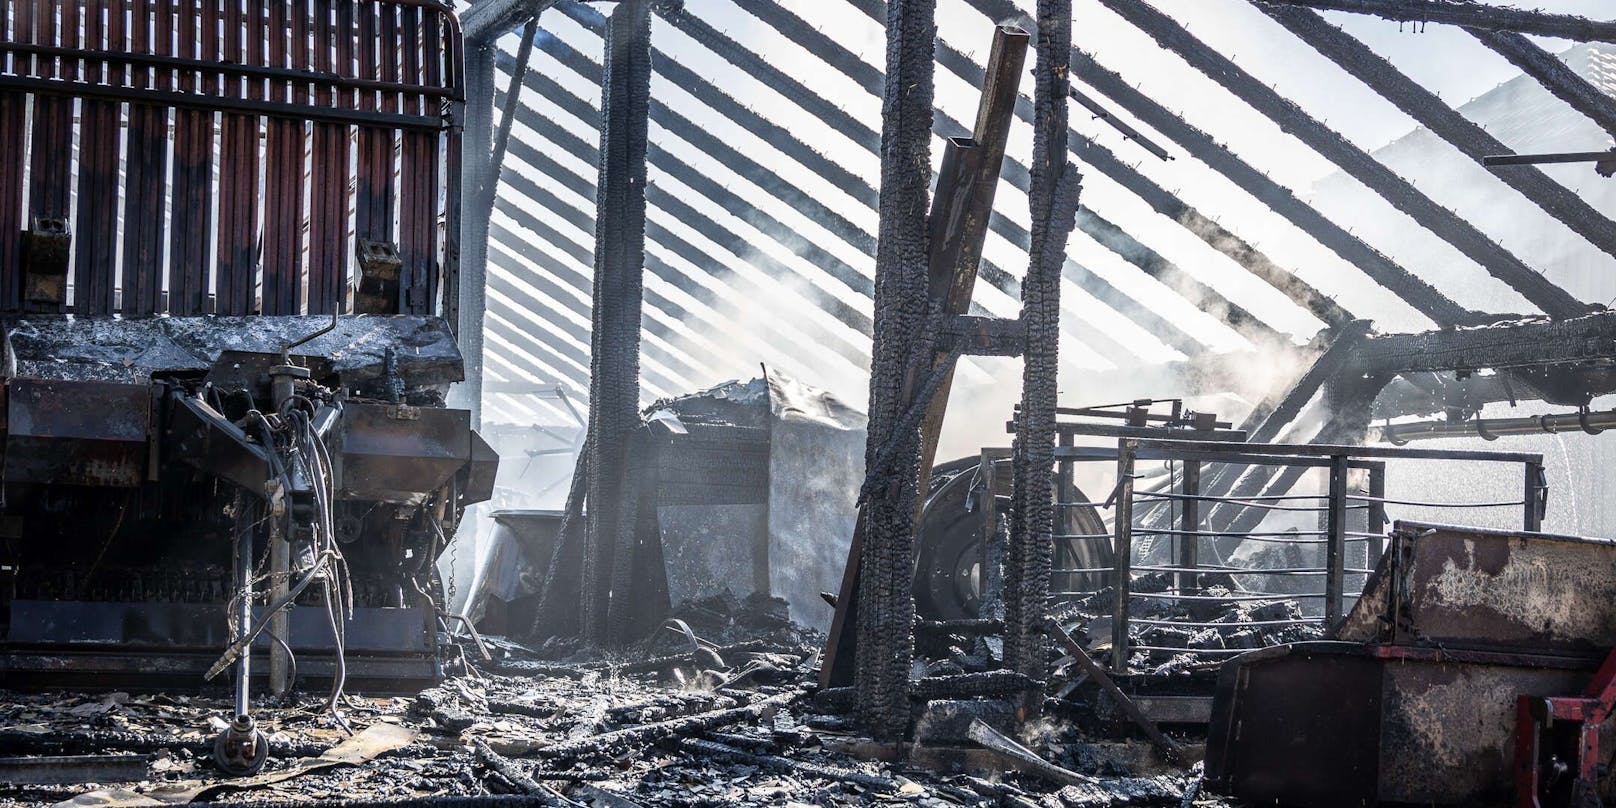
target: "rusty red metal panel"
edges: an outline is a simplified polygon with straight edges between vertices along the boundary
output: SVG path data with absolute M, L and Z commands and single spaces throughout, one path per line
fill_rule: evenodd
M 304 123 L 299 120 L 272 117 L 268 123 L 268 135 L 265 152 L 263 235 L 263 276 L 261 312 L 270 315 L 298 313 L 303 243 L 301 189 L 304 183 Z M 294 54 L 289 34 L 291 3 L 276 2 L 269 5 L 267 66 L 305 69 L 307 53 Z M 275 101 L 306 102 L 306 91 L 298 91 L 296 82 L 272 79 L 268 84 L 268 98 Z
M 168 117 L 166 108 L 152 104 L 130 104 L 126 142 L 125 197 L 123 224 L 122 313 L 131 316 L 151 315 L 161 309 L 163 219 L 168 143 Z M 130 51 L 139 54 L 170 55 L 169 24 L 169 0 L 132 0 L 130 23 Z M 138 64 L 130 64 L 131 82 L 135 88 L 171 89 L 168 72 Z
M 212 181 L 214 141 L 213 114 L 201 110 L 177 109 L 175 114 L 173 185 L 171 190 L 172 216 L 169 238 L 169 313 L 177 315 L 203 314 L 209 291 Z M 180 13 L 177 19 L 177 55 L 183 59 L 199 58 L 205 61 L 217 59 L 218 0 L 201 0 L 200 14 Z M 178 89 L 183 92 L 217 93 L 217 75 L 211 71 L 179 70 Z

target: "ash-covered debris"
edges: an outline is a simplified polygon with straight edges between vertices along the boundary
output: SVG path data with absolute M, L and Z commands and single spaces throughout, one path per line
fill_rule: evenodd
M 1307 619 L 1297 601 L 1283 598 L 1251 600 L 1223 575 L 1223 583 L 1212 583 L 1199 592 L 1200 599 L 1189 600 L 1154 598 L 1149 595 L 1171 591 L 1172 583 L 1168 574 L 1156 573 L 1137 577 L 1132 583 L 1129 610 L 1131 619 L 1130 642 L 1132 649 L 1129 667 L 1149 674 L 1164 675 L 1211 667 L 1229 657 L 1228 651 L 1242 651 L 1323 637 L 1323 628 L 1317 621 Z M 1075 627 L 1086 639 L 1085 646 L 1092 651 L 1110 653 L 1114 590 L 1108 587 L 1062 607 L 1061 623 Z
M 307 760 L 351 738 L 313 694 L 278 704 L 264 699 L 253 707 L 275 750 L 263 776 L 245 781 L 224 778 L 208 759 L 208 743 L 231 706 L 218 696 L 0 694 L 0 757 L 108 754 L 143 756 L 146 775 L 132 782 L 0 785 L 0 805 L 171 805 L 189 799 L 221 804 L 338 803 L 342 800 L 404 801 L 452 794 L 473 801 L 480 795 L 527 795 L 538 805 L 635 806 L 801 805 L 1044 806 L 1180 805 L 1195 774 L 1100 752 L 1074 723 L 1051 717 L 1016 739 L 1053 767 L 1072 770 L 1063 783 L 967 740 L 958 728 L 979 720 L 1014 733 L 1013 714 L 999 698 L 944 698 L 955 683 L 970 693 L 1018 685 L 967 673 L 926 676 L 923 691 L 941 695 L 915 707 L 931 710 L 933 728 L 917 744 L 874 744 L 826 704 L 832 693 L 813 693 L 820 637 L 790 625 L 756 633 L 775 610 L 766 602 L 722 597 L 682 609 L 683 617 L 627 649 L 610 654 L 560 646 L 536 650 L 491 637 L 496 659 L 410 697 L 350 697 L 344 714 L 354 732 L 387 725 L 409 740 L 371 756 L 309 768 Z

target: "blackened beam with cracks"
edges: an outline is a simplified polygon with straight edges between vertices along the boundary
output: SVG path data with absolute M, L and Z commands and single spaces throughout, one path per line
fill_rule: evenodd
M 1483 44 L 1503 57 L 1513 65 L 1535 79 L 1549 92 L 1595 123 L 1616 138 L 1616 100 L 1579 74 L 1555 54 L 1549 52 L 1521 34 L 1470 29 L 1470 33 Z
M 1392 21 L 1422 23 L 1434 22 L 1495 31 L 1507 31 L 1581 41 L 1599 41 L 1616 43 L 1616 22 L 1595 21 L 1576 16 L 1487 4 L 1454 2 L 1450 0 L 1261 0 L 1267 4 L 1279 6 L 1296 6 L 1377 16 Z
M 712 108 L 844 192 L 871 207 L 877 207 L 876 191 L 869 183 L 807 145 L 788 130 L 765 119 L 672 58 L 654 49 L 654 70 L 671 83 L 684 88 Z M 752 74 L 770 86 L 776 87 L 793 99 L 811 97 L 813 93 L 790 76 L 759 59 L 710 27 L 698 28 L 719 57 Z M 1139 356 L 1138 347 L 1085 323 L 1075 323 L 1072 330 L 1077 338 L 1104 355 Z M 1079 287 L 1101 299 L 1124 300 L 1119 291 L 1072 261 L 1065 264 L 1068 277 Z M 985 259 L 980 268 L 981 279 L 1011 298 L 1020 298 L 1020 284 L 1015 276 Z M 599 13 L 575 0 L 560 0 L 555 8 L 582 26 L 599 33 L 603 19 Z M 988 222 L 991 230 L 1024 250 L 1030 237 L 1025 228 L 996 213 Z M 541 50 L 583 73 L 585 68 L 574 57 L 576 52 L 554 37 L 536 43 Z M 1131 304 L 1131 308 L 1121 313 L 1128 318 L 1142 318 L 1145 330 L 1175 328 L 1145 307 Z M 837 132 L 846 129 L 867 133 L 869 140 L 879 139 L 875 132 L 840 109 L 833 107 L 839 116 L 831 125 Z M 1026 168 L 1007 161 L 1006 179 L 1025 191 Z M 652 113 L 655 117 L 658 105 L 653 101 Z
M 1475 321 L 1477 317 L 1393 260 L 1342 227 L 1264 173 L 1249 164 L 1209 134 L 1183 120 L 1082 51 L 1073 50 L 1074 74 L 1086 83 L 1156 131 L 1164 135 L 1195 157 L 1370 278 L 1440 325 L 1452 325 Z
M 720 57 L 768 85 L 824 122 L 830 129 L 873 151 L 878 151 L 879 135 L 869 126 L 694 15 L 666 13 L 668 21 Z M 880 70 L 773 2 L 749 2 L 741 5 L 760 20 L 776 28 L 810 53 L 845 73 L 874 95 L 881 96 L 884 81 Z M 1086 268 L 1068 259 L 1063 264 L 1067 279 L 1165 343 L 1189 354 L 1200 353 L 1204 347 L 1176 324 L 1128 296 Z M 989 220 L 990 229 L 1023 250 L 1029 249 L 1030 235 L 1026 229 L 997 213 Z M 1027 168 L 1014 159 L 1005 160 L 1004 179 L 1023 193 L 1027 191 Z M 937 116 L 934 131 L 943 136 L 967 133 L 971 128 L 944 116 Z M 992 282 L 999 274 L 984 266 L 983 279 Z
M 1427 230 L 1440 237 L 1551 316 L 1566 317 L 1586 312 L 1590 308 L 1531 268 L 1457 214 L 1435 202 L 1370 155 L 1235 64 L 1232 60 L 1194 37 L 1178 23 L 1146 2 L 1138 0 L 1099 0 L 1103 4 L 1274 122 L 1374 191 Z
M 866 464 L 868 473 L 880 475 L 866 479 L 860 513 L 864 536 L 859 581 L 854 683 L 858 716 L 877 740 L 894 740 L 907 731 L 909 672 L 912 655 L 914 535 L 919 447 L 917 430 L 900 428 L 920 358 L 932 354 L 924 339 L 928 317 L 927 272 L 927 226 L 934 78 L 935 0 L 896 0 L 889 7 L 886 29 L 886 89 L 883 103 L 879 219 Z
M 1053 462 L 1058 394 L 1058 351 L 1060 328 L 1060 265 L 1078 206 L 1081 176 L 1068 157 L 1068 99 L 1072 20 L 1071 0 L 1039 0 L 1036 13 L 1032 182 L 1028 196 L 1033 238 L 1023 289 L 1022 325 L 1025 330 L 1023 389 L 1013 448 L 1013 516 L 1004 565 L 1005 666 L 1038 682 L 1048 678 L 1047 636 L 1044 632 L 1053 544 L 1054 490 L 1049 480 Z M 1018 712 L 1024 719 L 1036 716 L 1042 707 L 1042 692 L 1026 693 Z
M 589 439 L 590 455 L 582 571 L 581 636 L 588 643 L 613 641 L 609 617 L 610 587 L 618 565 L 632 560 L 616 556 L 622 533 L 633 528 L 634 514 L 624 507 L 629 488 L 630 444 L 639 423 L 639 357 L 645 234 L 647 114 L 651 69 L 649 3 L 645 0 L 627 0 L 615 6 L 604 36 L 601 137 L 597 202 Z
M 490 45 L 480 47 L 467 43 L 464 60 L 468 112 L 462 132 L 463 144 L 461 156 L 462 201 L 459 309 L 455 314 L 456 330 L 466 366 L 464 400 L 471 412 L 473 425 L 480 422 L 483 378 L 483 327 L 486 311 L 486 286 L 489 228 L 489 211 L 475 203 L 480 199 L 478 189 L 485 183 L 489 167 L 494 97 L 494 48 Z
M 1152 181 L 1102 147 L 1069 128 L 1068 134 L 1078 153 L 1094 169 L 1112 179 L 1182 227 L 1325 322 L 1338 322 L 1351 318 L 1339 305 L 1272 261 L 1250 245 Z M 1210 313 L 1227 312 L 1226 322 L 1236 327 L 1243 310 L 1211 288 L 1197 282 L 1132 237 L 1116 238 L 1121 231 L 1093 212 L 1080 208 L 1077 227 L 1090 237 L 1165 284 L 1176 293 Z M 940 41 L 937 46 L 939 64 L 970 84 L 980 81 L 981 68 L 968 56 Z M 1017 16 L 1016 7 L 1004 0 L 971 0 L 978 10 L 997 20 Z M 1013 162 L 1005 178 L 1021 190 L 1027 191 L 1025 168 Z M 1032 121 L 1031 103 L 1018 99 L 1016 111 L 1021 120 Z M 880 8 L 881 0 L 848 0 L 867 13 Z
M 1258 0 L 1249 1 L 1307 44 L 1374 90 L 1397 108 L 1478 163 L 1487 155 L 1511 153 L 1512 149 L 1447 104 L 1355 38 L 1306 9 L 1274 5 Z M 1534 167 L 1526 166 L 1495 173 L 1498 178 L 1600 250 L 1616 256 L 1616 223 L 1593 208 L 1583 198 Z
M 480 207 L 485 211 L 490 210 L 503 170 L 503 163 L 520 100 L 523 85 L 522 80 L 529 68 L 532 50 L 538 27 L 538 17 L 532 17 L 524 26 L 522 37 L 515 60 L 508 67 L 510 79 L 502 101 L 502 114 L 499 126 L 494 138 L 488 171 L 479 178 L 485 183 L 481 190 Z

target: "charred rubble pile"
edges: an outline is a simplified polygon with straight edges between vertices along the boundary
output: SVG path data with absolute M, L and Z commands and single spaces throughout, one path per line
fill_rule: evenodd
M 1190 804 L 1187 775 L 1115 776 L 1138 768 L 1102 745 L 1072 743 L 1076 729 L 1051 720 L 1024 760 L 982 748 L 954 760 L 952 749 L 940 749 L 927 766 L 919 755 L 893 763 L 891 750 L 863 739 L 810 692 L 817 652 L 811 647 L 790 648 L 765 640 L 673 650 L 688 640 L 671 632 L 636 649 L 642 656 L 564 663 L 539 661 L 518 646 L 494 641 L 503 658 L 408 698 L 349 697 L 344 714 L 352 736 L 314 698 L 261 707 L 260 724 L 269 735 L 274 757 L 261 775 L 244 779 L 221 778 L 208 759 L 209 738 L 231 710 L 227 699 L 180 695 L 7 695 L 0 711 L 0 752 L 10 785 L 0 785 L 0 804 L 28 806 L 209 804 L 436 804 L 443 794 L 464 798 L 454 804 L 502 804 L 498 794 L 532 805 L 924 805 L 1104 806 Z M 77 784 L 27 784 L 32 779 L 62 780 L 64 773 L 82 778 Z M 951 764 L 962 769 L 997 768 L 1004 774 L 947 773 Z

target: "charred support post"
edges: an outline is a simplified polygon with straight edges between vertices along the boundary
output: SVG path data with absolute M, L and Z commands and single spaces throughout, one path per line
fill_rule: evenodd
M 1258 0 L 1250 1 L 1296 36 L 1393 103 L 1399 109 L 1478 162 L 1487 155 L 1511 152 L 1509 147 L 1397 69 L 1363 43 L 1322 19 L 1319 15 L 1306 9 L 1277 6 Z M 1496 173 L 1498 178 L 1595 246 L 1616 256 L 1616 223 L 1596 210 L 1583 199 L 1536 168 L 1527 167 L 1514 171 Z M 1607 105 L 1613 102 L 1601 93 Z
M 581 633 L 586 642 L 607 642 L 610 587 L 616 563 L 627 560 L 614 558 L 622 530 L 633 529 L 633 514 L 625 512 L 622 501 L 629 466 L 628 447 L 638 426 L 638 385 L 646 204 L 645 193 L 650 64 L 649 3 L 644 0 L 626 0 L 617 5 L 607 25 L 602 90 L 602 118 L 596 230 L 587 502 L 582 578 Z
M 1385 463 L 1371 465 L 1368 475 L 1368 495 L 1370 499 L 1366 513 L 1366 533 L 1373 534 L 1366 542 L 1366 569 L 1374 569 L 1385 548 L 1386 514 L 1384 499 L 1386 495 L 1385 477 Z
M 903 408 L 910 408 L 919 374 L 943 374 L 930 393 L 919 428 L 918 490 L 925 490 L 940 433 L 952 377 L 954 346 L 947 345 L 944 325 L 960 323 L 969 308 L 1000 174 L 1028 38 L 1026 33 L 1009 26 L 996 28 L 973 137 L 949 139 L 927 223 L 928 270 L 926 280 L 927 320 L 940 326 L 929 346 L 920 346 L 925 364 L 915 372 L 917 379 L 905 382 Z M 852 675 L 853 648 L 858 621 L 860 569 L 867 515 L 862 507 L 855 529 L 821 672 L 822 686 L 846 683 Z M 920 500 L 917 494 L 915 518 L 918 522 Z
M 1028 270 L 1022 286 L 1021 324 L 1025 331 L 1023 387 L 1014 446 L 1013 469 L 1015 514 L 1005 560 L 1005 666 L 1036 681 L 1046 681 L 1048 661 L 1044 622 L 1050 578 L 1054 521 L 1053 492 L 1049 479 L 1053 465 L 1056 434 L 1058 357 L 1060 337 L 1060 283 L 1068 238 L 1074 226 L 1081 180 L 1077 167 L 1068 161 L 1068 109 L 1072 16 L 1071 0 L 1041 0 L 1037 3 L 1033 139 L 1029 200 L 1031 235 Z M 1022 716 L 1036 715 L 1042 706 L 1040 696 L 1028 693 Z
M 880 197 L 865 487 L 859 525 L 863 532 L 857 572 L 857 603 L 854 683 L 858 716 L 878 740 L 896 739 L 908 728 L 908 673 L 913 646 L 914 605 L 912 592 L 914 515 L 917 504 L 919 446 L 915 429 L 902 429 L 905 408 L 930 355 L 919 340 L 927 320 L 927 223 L 934 64 L 935 0 L 894 0 L 888 6 Z
M 1530 532 L 1537 532 L 1541 530 L 1547 491 L 1543 463 L 1524 463 L 1523 529 Z
M 492 46 L 468 43 L 465 55 L 466 92 L 468 113 L 463 132 L 461 206 L 465 214 L 462 220 L 459 307 L 454 325 L 466 364 L 464 403 L 471 410 L 474 425 L 480 421 L 483 380 L 482 365 L 489 227 L 488 211 L 477 203 L 489 166 L 489 146 L 491 141 L 494 70 L 494 50 Z
M 1581 17 L 1484 4 L 1470 4 L 1448 0 L 1262 0 L 1267 4 L 1297 6 L 1372 15 L 1395 21 L 1420 23 L 1437 22 L 1494 31 L 1510 31 L 1580 41 L 1599 41 L 1616 43 L 1616 23 L 1589 20 Z
M 1213 49 L 1190 34 L 1180 24 L 1147 3 L 1136 0 L 1100 0 L 1103 4 L 1266 116 L 1277 121 L 1285 121 L 1290 132 L 1386 199 L 1389 203 L 1443 239 L 1551 316 L 1564 317 L 1585 312 L 1588 307 L 1526 264 L 1453 211 L 1437 203 L 1367 153 Z

